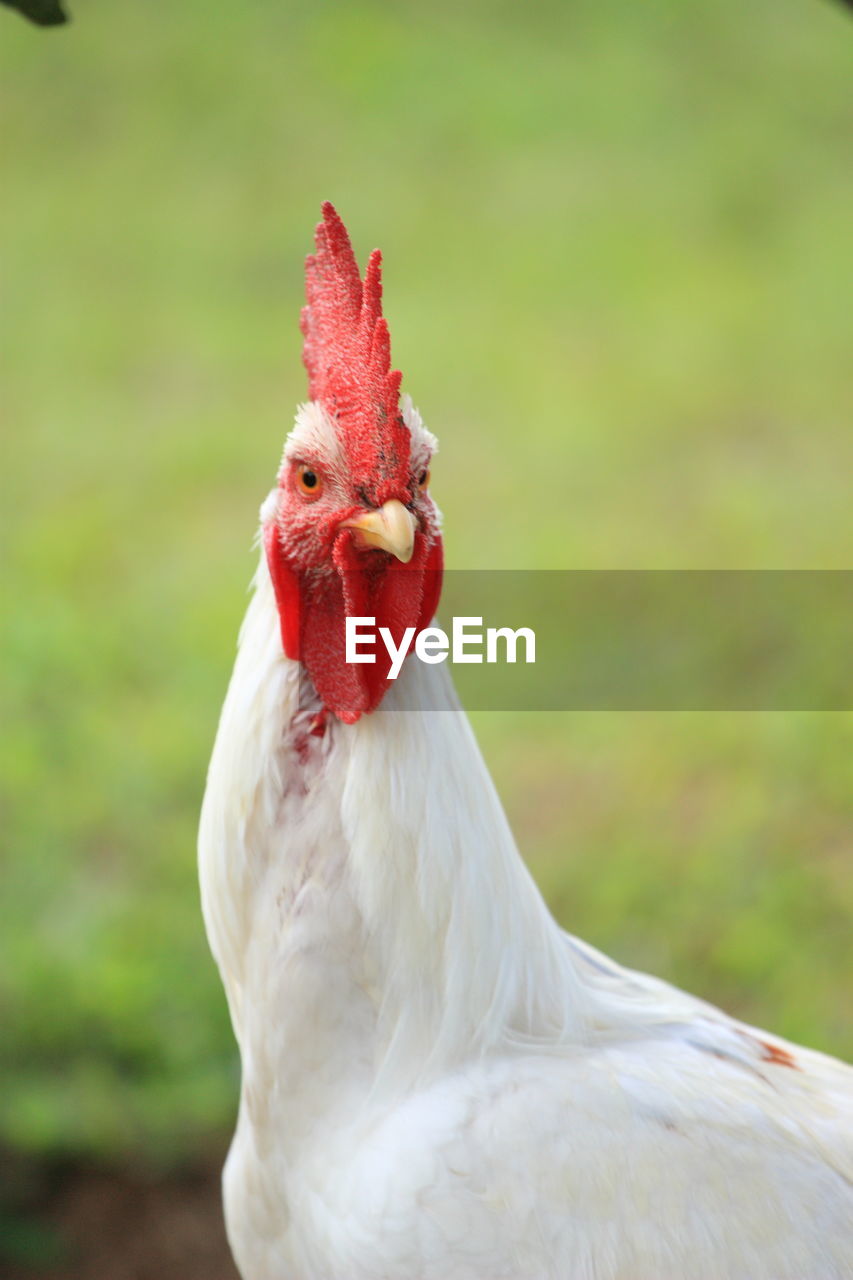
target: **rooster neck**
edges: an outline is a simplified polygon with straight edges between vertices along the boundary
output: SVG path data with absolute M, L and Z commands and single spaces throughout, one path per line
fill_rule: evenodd
M 566 997 L 577 989 L 570 952 L 518 855 L 506 819 L 445 668 L 410 661 L 375 713 L 347 726 L 330 717 L 323 734 L 313 733 L 318 707 L 307 693 L 298 665 L 282 655 L 276 607 L 266 566 L 262 559 L 212 757 L 200 834 L 202 900 L 208 934 L 222 973 L 244 1064 L 244 1105 L 263 1109 L 287 1099 L 292 1136 L 335 1099 L 336 1106 L 415 1087 L 477 1054 L 564 1035 L 572 1008 Z M 259 1112 L 253 1119 L 259 1132 L 272 1120 Z

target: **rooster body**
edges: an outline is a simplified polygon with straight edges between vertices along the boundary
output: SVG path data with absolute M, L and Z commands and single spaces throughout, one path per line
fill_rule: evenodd
M 839 1280 L 853 1276 L 853 1072 L 834 1060 L 772 1038 L 653 978 L 626 971 L 557 927 L 525 868 L 445 666 L 407 660 L 394 684 L 340 670 L 332 645 L 333 583 L 288 548 L 287 511 L 300 495 L 311 505 L 317 475 L 333 490 L 341 449 L 340 416 L 316 399 L 299 411 L 278 485 L 262 508 L 263 551 L 211 762 L 200 830 L 201 898 L 208 934 L 225 986 L 243 1068 L 239 1120 L 223 1178 L 228 1235 L 244 1280 L 685 1280 Z M 341 577 L 367 569 L 376 607 L 401 627 L 410 613 L 430 622 L 434 593 L 400 578 L 399 597 L 388 595 L 385 545 L 424 577 L 439 545 L 437 512 L 415 490 L 435 443 L 406 401 L 396 424 L 407 433 L 414 469 L 409 501 L 377 491 L 367 513 L 336 517 L 316 554 L 333 558 Z M 337 217 L 328 206 L 318 236 L 317 274 L 329 289 L 350 261 Z M 316 371 L 318 345 L 308 319 L 305 362 Z M 304 610 L 299 656 L 291 611 Z M 325 621 L 313 633 L 307 615 L 315 606 Z M 303 572 L 298 598 L 290 572 Z

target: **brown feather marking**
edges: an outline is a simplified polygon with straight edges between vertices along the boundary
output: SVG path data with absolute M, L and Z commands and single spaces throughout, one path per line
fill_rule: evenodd
M 764 1060 L 782 1066 L 797 1070 L 801 1070 L 794 1057 L 789 1051 L 773 1043 L 758 1039 L 757 1042 L 761 1048 Z

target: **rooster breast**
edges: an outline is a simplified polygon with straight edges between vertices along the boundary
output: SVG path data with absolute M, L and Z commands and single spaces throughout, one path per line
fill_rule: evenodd
M 743 1088 L 734 1068 L 721 1066 L 711 1073 L 685 1049 L 659 1045 L 578 1054 L 570 1059 L 495 1060 L 448 1078 L 403 1106 L 379 1126 L 341 1178 L 336 1222 L 358 1224 L 354 1240 L 340 1231 L 340 1266 L 349 1258 L 352 1276 L 405 1275 L 432 1280 L 543 1279 L 650 1280 L 736 1280 L 827 1280 L 851 1275 L 849 1188 L 806 1142 L 797 1142 L 794 1125 L 768 1113 L 760 1097 Z
M 851 1275 L 850 1183 L 824 1158 L 792 1114 L 773 1097 L 774 1083 L 754 1081 L 735 1063 L 708 1061 L 689 1044 L 662 1038 L 654 1042 L 559 1056 L 510 1055 L 467 1065 L 388 1107 L 325 1135 L 301 1167 L 291 1198 L 288 1229 L 277 1238 L 250 1233 L 237 1250 L 249 1277 L 272 1280 L 286 1256 L 294 1277 L 429 1280 L 684 1280 L 840 1280 Z M 234 1167 L 228 1177 L 240 1181 L 246 1169 Z

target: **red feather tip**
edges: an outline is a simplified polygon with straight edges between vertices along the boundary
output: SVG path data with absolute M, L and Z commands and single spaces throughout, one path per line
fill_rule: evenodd
M 398 429 L 404 430 L 399 407 L 401 373 L 390 369 L 390 334 L 382 312 L 381 251 L 372 251 L 362 283 L 347 229 L 332 204 L 326 201 L 322 207 L 323 218 L 315 232 L 316 252 L 306 258 L 306 304 L 301 314 L 301 328 L 304 335 L 303 360 L 308 373 L 310 399 L 321 402 L 347 439 L 356 436 L 380 437 L 386 448 Z M 398 443 L 408 452 L 408 432 Z

